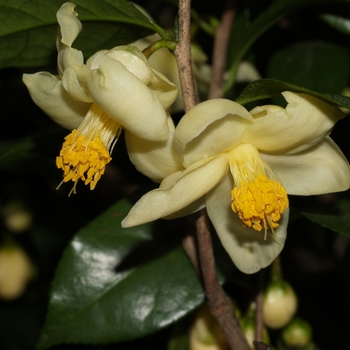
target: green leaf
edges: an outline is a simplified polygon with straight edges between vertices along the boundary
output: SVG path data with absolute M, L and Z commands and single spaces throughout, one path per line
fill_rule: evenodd
M 62 4 L 62 0 L 52 0 L 48 1 L 38 0 L 14 0 L 10 2 L 6 0 L 0 0 L 0 68 L 11 66 L 25 67 L 45 65 L 55 62 L 56 52 L 55 45 L 58 25 L 56 18 L 56 13 Z M 77 5 L 76 10 L 79 15 L 79 20 L 83 22 L 83 29 L 73 46 L 82 51 L 86 59 L 100 49 L 109 49 L 115 46 L 126 44 L 157 31 L 162 36 L 167 36 L 163 29 L 150 20 L 126 0 L 78 0 L 73 2 Z
M 277 97 L 281 96 L 281 92 L 285 91 L 289 91 L 299 93 L 303 93 L 308 94 L 326 102 L 332 105 L 339 106 L 350 110 L 350 98 L 342 95 L 323 93 L 316 92 L 296 85 L 281 81 L 270 79 L 261 79 L 249 84 L 242 92 L 236 100 L 237 103 L 244 105 L 250 102 L 270 98 Z
M 234 45 L 235 50 L 235 54 L 232 61 L 227 82 L 223 88 L 224 92 L 228 92 L 232 87 L 234 83 L 237 70 L 239 64 L 255 41 L 271 27 L 277 22 L 291 13 L 304 7 L 330 3 L 332 4 L 339 3 L 350 3 L 350 0 L 301 0 L 297 1 L 293 0 L 278 0 L 273 2 L 269 8 L 258 16 L 252 23 L 246 31 L 242 34 Z
M 335 15 L 331 14 L 323 14 L 319 16 L 321 17 L 320 18 L 333 28 L 345 34 L 350 35 L 350 19 Z
M 350 57 L 348 48 L 326 42 L 318 41 L 297 43 L 284 49 L 275 52 L 271 57 L 268 68 L 267 78 L 285 81 L 316 91 L 321 91 L 331 93 L 341 93 L 348 83 L 350 70 Z
M 184 318 L 186 319 L 180 321 L 175 324 L 172 330 L 169 342 L 168 343 L 167 350 L 188 350 L 189 348 L 189 331 L 191 324 L 190 320 L 188 318 Z
M 0 144 L 0 168 L 6 168 L 13 163 L 18 161 L 24 158 L 28 157 L 29 152 L 35 147 L 34 141 L 30 138 L 23 140 L 19 142 L 17 141 L 13 142 L 4 142 Z
M 60 262 L 53 282 L 47 320 L 40 338 L 38 348 L 43 349 L 62 343 L 102 344 L 119 342 L 144 336 L 166 327 L 187 314 L 204 301 L 204 296 L 200 282 L 180 244 L 180 230 L 175 221 L 166 221 L 162 220 L 132 228 L 122 229 L 121 222 L 132 206 L 131 200 L 125 199 L 118 202 L 84 228 L 80 230 L 66 249 Z M 225 264 L 232 273 L 234 265 L 226 262 Z M 226 255 L 221 251 L 219 256 Z M 219 280 L 223 281 L 222 274 Z
M 303 215 L 312 221 L 335 232 L 339 233 L 348 237 L 350 237 L 350 200 L 341 200 L 329 206 L 325 206 L 322 208 L 318 208 L 316 212 L 302 212 L 302 216 Z

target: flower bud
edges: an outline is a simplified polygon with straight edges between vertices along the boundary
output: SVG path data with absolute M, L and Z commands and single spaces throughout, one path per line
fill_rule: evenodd
M 294 318 L 282 332 L 282 337 L 286 345 L 297 349 L 302 348 L 310 343 L 312 336 L 312 329 L 309 323 L 304 320 L 299 318 Z
M 251 349 L 255 350 L 255 345 L 254 347 L 253 341 L 256 340 L 256 336 L 255 317 L 255 311 L 253 312 L 248 311 L 248 314 L 243 317 L 240 322 L 244 334 Z M 264 326 L 262 337 L 263 337 L 262 341 L 268 345 L 270 341 L 268 333 L 265 327 Z
M 211 314 L 209 309 L 207 305 L 203 305 L 197 312 L 190 330 L 190 343 L 189 350 L 228 350 L 229 348 L 226 339 L 219 326 L 215 318 Z
M 279 280 L 273 282 L 269 284 L 265 292 L 263 306 L 263 316 L 265 325 L 270 328 L 274 329 L 278 329 L 283 327 L 291 320 L 295 313 L 297 309 L 298 303 L 297 297 L 292 287 L 287 281 L 283 280 Z
M 29 228 L 32 222 L 32 213 L 27 209 L 24 206 L 21 202 L 14 201 L 9 203 L 4 207 L 2 212 L 5 225 L 11 232 L 15 233 L 19 233 L 23 232 Z
M 0 298 L 7 300 L 11 300 L 16 298 L 20 296 L 23 292 L 29 279 L 33 276 L 33 268 L 31 263 L 29 259 L 23 250 L 16 246 L 4 246 L 0 248 Z

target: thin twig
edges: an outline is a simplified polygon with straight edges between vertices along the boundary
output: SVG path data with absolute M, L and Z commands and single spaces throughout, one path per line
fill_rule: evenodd
M 185 232 L 185 234 L 182 240 L 182 246 L 192 264 L 196 271 L 199 276 L 200 274 L 199 265 L 197 248 L 194 236 L 190 233 Z
M 227 339 L 231 349 L 240 350 L 250 350 L 249 346 L 235 316 L 231 302 L 218 282 L 216 274 L 215 263 L 211 238 L 206 210 L 204 208 L 195 214 L 196 218 L 195 223 L 197 236 L 198 252 L 199 261 L 209 308 L 221 327 Z M 179 0 L 179 43 L 174 53 L 177 61 L 182 91 L 185 113 L 196 105 L 196 96 L 191 61 L 190 16 L 191 0 Z M 186 251 L 190 250 L 183 244 Z
M 255 299 L 256 303 L 255 327 L 255 340 L 259 342 L 263 341 L 263 306 L 264 288 L 263 290 L 264 284 L 265 270 L 261 270 L 259 273 L 258 280 L 258 291 Z
M 191 38 L 190 33 L 191 17 L 190 13 L 191 5 L 191 0 L 179 0 L 179 10 L 178 14 L 179 22 L 178 45 L 174 52 L 176 59 L 179 72 L 181 86 L 183 98 L 184 108 L 185 112 L 192 108 L 196 105 L 196 98 L 195 87 L 192 69 L 191 52 Z
M 233 23 L 235 17 L 235 13 L 234 0 L 228 0 L 226 8 L 222 16 L 221 22 L 217 29 L 215 34 L 213 55 L 212 60 L 212 79 L 209 93 L 208 98 L 210 99 L 223 97 L 222 84 L 223 86 L 223 78 L 226 66 L 226 59 L 227 49 Z
M 211 312 L 218 322 L 228 342 L 230 349 L 239 350 L 251 350 L 236 317 L 233 310 L 232 303 L 219 283 L 217 277 L 216 273 L 214 256 L 208 220 L 205 209 L 203 209 L 196 213 L 196 227 L 200 265 L 207 298 L 207 302 Z

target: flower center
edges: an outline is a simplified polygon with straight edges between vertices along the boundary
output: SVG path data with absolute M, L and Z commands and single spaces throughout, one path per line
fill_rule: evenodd
M 56 164 L 58 168 L 63 170 L 64 174 L 64 178 L 57 188 L 58 189 L 64 182 L 73 181 L 74 185 L 69 194 L 76 193 L 76 186 L 79 180 L 83 180 L 86 185 L 90 183 L 90 190 L 94 189 L 98 181 L 105 172 L 105 167 L 111 160 L 110 154 L 122 130 L 122 126 L 117 122 L 110 118 L 97 104 L 93 104 L 83 121 L 77 130 L 75 129 L 66 137 L 59 155 L 56 159 Z
M 239 217 L 245 227 L 251 227 L 257 231 L 265 230 L 264 240 L 266 238 L 268 228 L 274 233 L 274 229 L 279 226 L 278 222 L 283 212 L 288 206 L 288 199 L 286 190 L 275 178 L 271 170 L 261 157 L 258 151 L 254 146 L 250 145 L 241 144 L 229 153 L 230 163 L 230 169 L 234 180 L 235 186 L 231 193 L 232 204 L 231 208 Z

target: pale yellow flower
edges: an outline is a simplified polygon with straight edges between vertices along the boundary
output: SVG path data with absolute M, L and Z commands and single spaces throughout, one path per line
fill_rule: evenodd
M 34 269 L 32 264 L 25 252 L 20 247 L 14 246 L 5 246 L 0 247 L 0 298 L 7 300 L 17 299 L 24 291 L 29 281 L 34 275 Z
M 123 128 L 133 135 L 132 142 L 158 142 L 159 151 L 168 146 L 167 140 L 173 132 L 174 127 L 170 118 L 166 111 L 176 99 L 178 88 L 164 76 L 151 68 L 147 60 L 140 50 L 133 46 L 122 46 L 107 50 L 98 51 L 84 63 L 83 53 L 71 47 L 83 27 L 77 17 L 74 3 L 64 3 L 57 13 L 59 31 L 57 40 L 58 58 L 58 75 L 53 75 L 47 72 L 39 72 L 35 74 L 24 74 L 23 79 L 35 103 L 51 118 L 60 125 L 73 131 L 66 138 L 56 163 L 64 172 L 63 182 L 74 181 L 73 192 L 80 178 L 93 189 L 105 170 L 105 165 L 111 161 L 110 153 Z M 156 175 L 161 178 L 169 174 Z M 175 163 L 173 170 L 178 169 Z
M 258 107 L 249 112 L 242 106 L 232 101 L 223 99 L 210 100 L 199 104 L 185 114 L 175 130 L 174 143 L 185 170 L 175 172 L 163 180 L 159 188 L 146 194 L 137 202 L 123 222 L 123 227 L 130 227 L 165 217 L 170 218 L 185 215 L 195 211 L 206 205 L 209 216 L 224 247 L 237 267 L 245 273 L 253 273 L 270 264 L 282 250 L 286 237 L 289 212 L 287 194 L 304 195 L 313 195 L 347 190 L 350 186 L 350 172 L 348 162 L 337 146 L 328 135 L 336 122 L 344 116 L 339 110 L 309 95 L 284 92 L 283 96 L 288 102 L 286 109 L 276 106 L 266 106 Z

